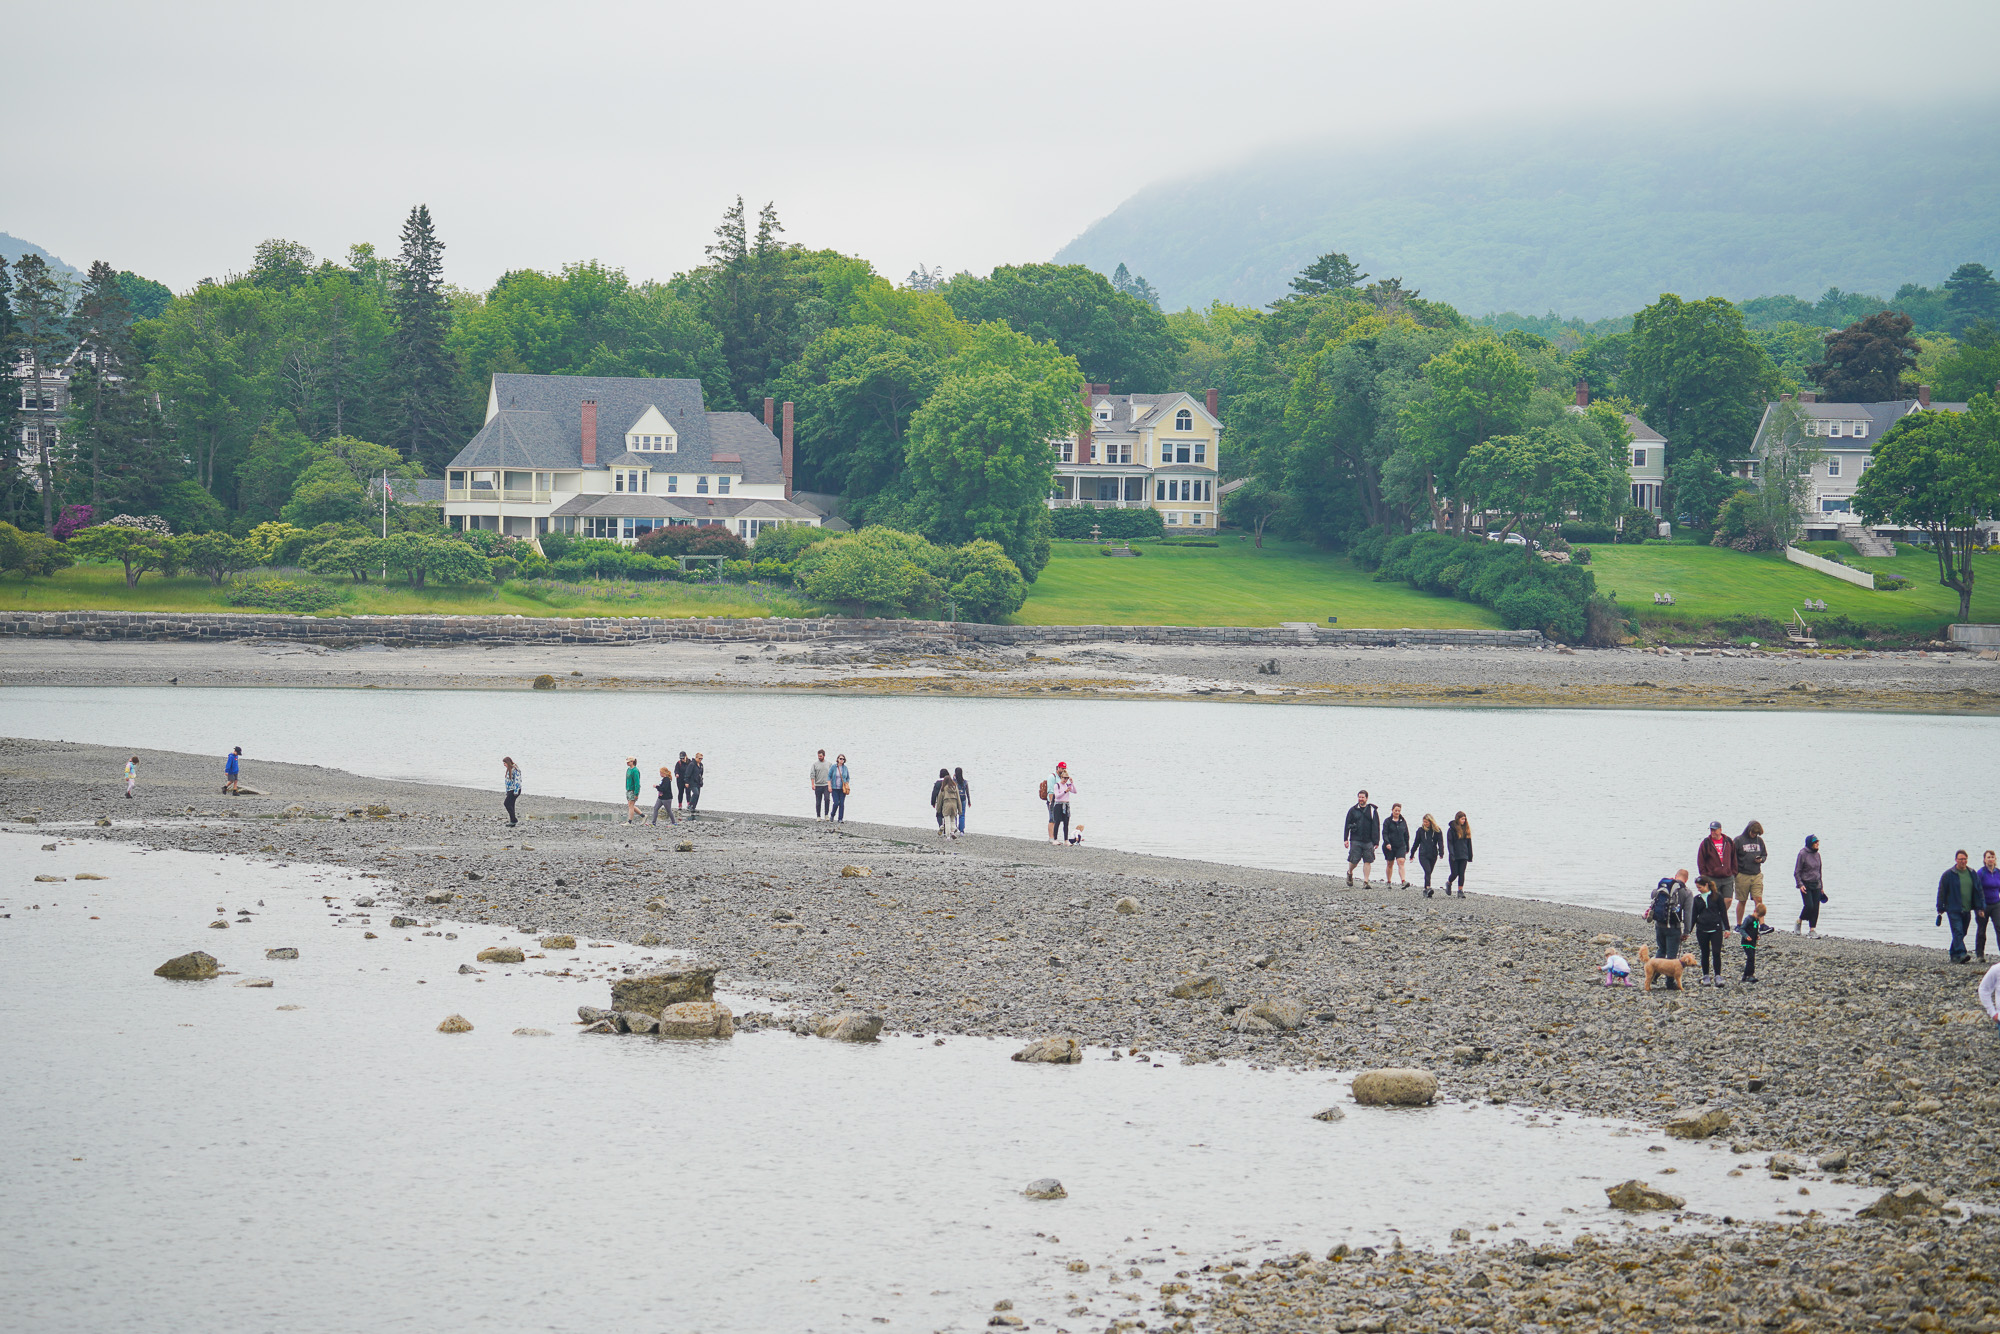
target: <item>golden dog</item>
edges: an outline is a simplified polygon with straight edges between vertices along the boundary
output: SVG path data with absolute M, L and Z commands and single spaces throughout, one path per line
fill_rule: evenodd
M 1644 970 L 1644 990 L 1650 991 L 1657 977 L 1673 989 L 1682 989 L 1683 972 L 1696 966 L 1696 958 L 1691 954 L 1683 954 L 1677 958 L 1659 958 L 1654 956 L 1650 946 L 1642 946 L 1639 952 L 1639 961 Z

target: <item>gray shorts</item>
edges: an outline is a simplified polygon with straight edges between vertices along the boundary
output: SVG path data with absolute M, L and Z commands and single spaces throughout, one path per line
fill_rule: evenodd
M 1351 842 L 1348 849 L 1348 865 L 1351 866 L 1362 863 L 1372 865 L 1375 860 L 1376 845 L 1357 842 Z

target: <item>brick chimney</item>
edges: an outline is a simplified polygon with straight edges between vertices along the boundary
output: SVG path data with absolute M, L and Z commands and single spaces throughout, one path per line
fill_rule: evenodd
M 593 399 L 585 399 L 581 406 L 581 462 L 583 467 L 590 468 L 596 466 L 597 425 L 597 401 Z
M 763 421 L 767 430 L 773 430 L 775 425 L 774 416 L 775 400 L 767 396 L 763 401 Z
M 1928 409 L 1931 405 L 1931 388 L 1927 385 L 1919 385 L 1918 390 L 1918 401 L 1921 408 Z
M 1575 383 L 1574 398 L 1574 405 L 1579 408 L 1587 408 L 1590 403 L 1590 391 L 1586 380 L 1580 379 Z
M 1076 463 L 1089 463 L 1094 435 L 1091 429 L 1094 385 L 1086 384 L 1081 387 L 1082 404 L 1085 416 L 1085 424 L 1077 435 Z
M 1809 404 L 1816 403 L 1817 399 L 1816 392 L 1806 391 L 1801 391 L 1798 396 L 1798 401 L 1803 404 Z
M 786 501 L 793 498 L 794 450 L 794 405 L 790 400 L 782 404 L 782 454 L 783 494 Z
M 1111 387 L 1107 384 L 1094 384 L 1092 387 L 1093 392 L 1098 395 L 1108 395 Z
M 1219 419 L 1219 389 L 1211 387 L 1206 390 L 1205 399 L 1206 410 L 1211 417 Z

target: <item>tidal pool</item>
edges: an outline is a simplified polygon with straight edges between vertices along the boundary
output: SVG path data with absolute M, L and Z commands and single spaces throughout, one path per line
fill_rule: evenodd
M 1091 1053 L 1080 1067 L 1015 1065 L 1010 1042 L 904 1036 L 864 1047 L 765 1032 L 705 1044 L 580 1034 L 573 1009 L 608 999 L 608 979 L 650 957 L 632 946 L 547 953 L 504 928 L 434 920 L 400 931 L 353 899 L 392 888 L 349 871 L 68 840 L 56 830 L 0 837 L 0 1060 L 0 1257 L 0 1303 L 19 1332 L 352 1329 L 979 1330 L 1002 1298 L 1033 1326 L 1076 1331 L 1158 1306 L 1158 1283 L 1214 1259 L 1352 1244 L 1443 1244 L 1458 1225 L 1493 1243 L 1620 1229 L 1603 1187 L 1636 1175 L 1686 1197 L 1690 1211 L 1750 1219 L 1812 1208 L 1837 1218 L 1861 1202 L 1855 1191 L 1814 1179 L 1810 1199 L 1714 1145 L 1666 1141 L 1649 1128 L 1476 1104 L 1396 1111 L 1353 1106 L 1343 1078 Z M 231 974 L 196 984 L 151 976 L 167 957 L 201 948 Z M 460 975 L 480 947 L 508 939 L 547 957 Z M 1043 1175 L 1062 1179 L 1068 1199 L 1032 1202 L 1020 1188 Z M 476 1025 L 467 1035 L 434 1031 L 454 1011 Z M 1328 1104 L 1346 1107 L 1342 1122 L 1312 1120 Z
M 539 794 L 621 801 L 624 757 L 635 754 L 648 777 L 682 751 L 706 753 L 708 808 L 810 816 L 809 764 L 818 748 L 850 757 L 850 819 L 927 827 L 930 787 L 940 766 L 964 767 L 973 792 L 969 829 L 1032 838 L 1045 836 L 1037 785 L 1059 759 L 1068 762 L 1080 787 L 1072 817 L 1089 843 L 1177 857 L 1323 873 L 1343 872 L 1342 813 L 1364 787 L 1383 810 L 1401 801 L 1410 820 L 1467 811 L 1475 833 L 1471 891 L 1585 904 L 1639 916 L 1657 879 L 1694 864 L 1697 844 L 1715 818 L 1733 835 L 1754 817 L 1767 827 L 1769 920 L 1788 929 L 1800 908 L 1790 869 L 1806 834 L 1822 838 L 1828 896 L 1821 925 L 1830 933 L 1944 947 L 1932 910 L 1937 879 L 1956 848 L 2000 847 L 1991 805 L 1937 757 L 2000 750 L 2000 718 L 1879 714 L 1360 708 L 1156 701 L 856 697 L 788 694 L 101 688 L 14 688 L 0 693 L 0 734 L 215 754 L 243 745 L 254 787 L 259 759 L 321 764 L 371 776 L 493 789 L 497 813 L 500 756 L 513 754 L 527 772 L 526 812 Z

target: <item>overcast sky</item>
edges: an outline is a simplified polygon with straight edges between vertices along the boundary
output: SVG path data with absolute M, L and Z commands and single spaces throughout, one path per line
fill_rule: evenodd
M 39 243 L 79 268 L 100 257 L 176 287 L 245 267 L 258 240 L 282 235 L 331 258 L 364 239 L 390 251 L 410 205 L 428 203 L 446 243 L 449 280 L 481 289 L 502 271 L 597 257 L 643 279 L 694 266 L 729 200 L 776 201 L 790 240 L 860 254 L 898 281 L 918 262 L 958 269 L 1043 259 L 1143 184 L 1296 138 L 1335 135 L 1369 138 L 1424 125 L 1489 125 L 1513 116 L 1710 113 L 1724 105 L 1793 105 L 1991 93 L 2000 9 L 1992 0 L 1722 0 L 1639 5 L 1471 0 L 1200 4 L 1025 0 L 1002 3 L 577 2 L 271 4 L 103 0 L 85 9 L 48 5 L 9 10 L 7 75 L 0 82 L 0 230 Z

